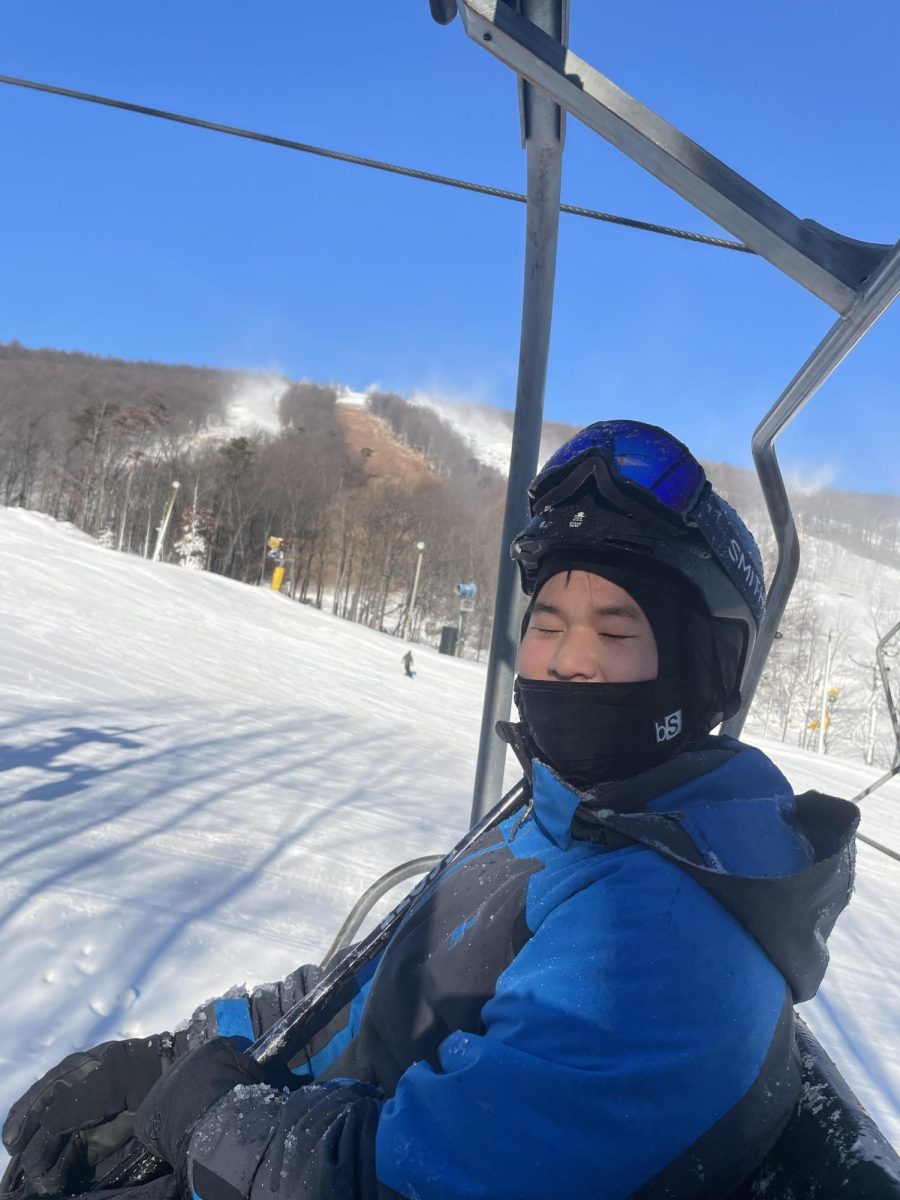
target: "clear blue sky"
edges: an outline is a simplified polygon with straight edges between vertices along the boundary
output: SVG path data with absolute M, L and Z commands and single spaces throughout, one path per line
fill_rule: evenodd
M 518 344 L 524 211 L 523 207 L 67 100 L 0 87 L 4 181 L 0 197 L 0 340 L 126 357 L 279 370 L 296 377 L 441 395 L 513 407 Z M 144 0 L 0 0 L 0 72 L 97 92 L 517 190 L 525 186 L 513 75 L 467 38 L 459 24 L 436 26 L 424 0 L 387 4 Z M 761 0 L 754 4 L 572 1 L 571 45 L 578 53 L 792 210 L 859 238 L 893 243 L 900 235 L 900 127 L 895 84 L 900 8 L 871 0 Z M 758 259 L 563 216 L 546 415 L 575 423 L 616 414 L 667 423 L 702 456 L 745 464 L 752 428 L 833 321 L 832 311 Z M 781 440 L 782 461 L 807 476 L 821 471 L 842 487 L 898 492 L 898 308 L 889 312 Z M 569 122 L 562 198 L 574 203 L 708 232 L 721 231 L 574 121 Z

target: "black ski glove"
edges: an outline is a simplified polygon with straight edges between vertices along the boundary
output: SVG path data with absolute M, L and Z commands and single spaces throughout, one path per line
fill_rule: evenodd
M 140 1106 L 135 1116 L 135 1133 L 142 1143 L 180 1173 L 184 1165 L 183 1160 L 193 1127 L 214 1104 L 238 1085 L 254 1085 L 267 1082 L 267 1075 L 262 1067 L 239 1049 L 233 1039 L 220 1037 L 201 1045 L 187 1054 L 157 1082 Z
M 92 1049 L 70 1055 L 38 1080 L 11 1108 L 3 1128 L 2 1141 L 36 1194 L 73 1194 L 87 1190 L 93 1182 L 97 1165 L 124 1145 L 134 1134 L 134 1111 L 172 1061 L 176 1052 L 173 1036 L 164 1034 L 146 1038 L 104 1043 Z

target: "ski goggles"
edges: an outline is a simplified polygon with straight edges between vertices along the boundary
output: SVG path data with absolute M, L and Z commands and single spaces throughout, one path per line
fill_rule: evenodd
M 525 528 L 531 544 L 527 550 L 521 542 L 514 556 L 524 564 L 526 557 L 536 559 L 554 547 L 542 531 L 548 523 L 541 518 L 550 510 L 571 501 L 588 481 L 610 506 L 602 525 L 608 541 L 655 541 L 665 526 L 701 536 L 721 569 L 747 604 L 757 623 L 763 619 L 766 597 L 762 566 L 753 538 L 729 504 L 713 492 L 704 471 L 685 445 L 660 428 L 638 422 L 614 420 L 597 422 L 583 430 L 553 454 L 528 490 L 534 526 Z M 580 537 L 575 526 L 568 525 L 565 537 L 589 544 L 592 533 L 587 525 Z M 711 611 L 725 613 L 727 601 L 707 596 Z M 662 562 L 669 554 L 664 533 L 655 555 Z M 715 585 L 697 583 L 703 593 Z M 662 519 L 662 524 L 647 521 L 648 517 Z M 674 558 L 680 553 L 670 547 Z
M 704 470 L 685 445 L 660 428 L 635 421 L 613 420 L 596 422 L 578 433 L 551 456 L 528 490 L 532 513 L 568 499 L 592 476 L 601 492 L 605 492 L 607 478 L 624 487 L 628 494 L 643 493 L 644 498 L 682 519 L 694 508 L 707 482 Z

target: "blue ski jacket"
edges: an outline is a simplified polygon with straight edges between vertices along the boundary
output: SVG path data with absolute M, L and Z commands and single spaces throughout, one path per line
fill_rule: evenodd
M 728 738 L 713 738 L 636 778 L 576 794 L 539 761 L 533 763 L 533 799 L 528 808 L 488 832 L 418 900 L 378 960 L 362 970 L 291 1066 L 301 1086 L 287 1093 L 262 1085 L 231 1091 L 195 1127 L 189 1143 L 188 1179 L 198 1200 L 371 1200 L 404 1197 L 410 1200 L 512 1200 L 724 1197 L 754 1170 L 780 1133 L 798 1097 L 799 1073 L 793 1026 L 793 1002 L 814 995 L 827 963 L 825 939 L 851 892 L 856 809 L 845 802 L 814 794 L 795 798 L 786 780 L 763 754 Z M 211 1004 L 209 1032 L 256 1037 L 316 982 L 317 968 L 304 967 L 282 983 Z

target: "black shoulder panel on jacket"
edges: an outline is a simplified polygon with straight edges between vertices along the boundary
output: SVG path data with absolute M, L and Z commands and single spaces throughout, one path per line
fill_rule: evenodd
M 597 812 L 594 819 L 625 839 L 646 846 L 674 862 L 730 911 L 757 941 L 788 982 L 796 1003 L 814 997 L 829 961 L 826 941 L 840 912 L 848 904 L 852 888 L 855 858 L 854 836 L 859 822 L 859 810 L 850 801 L 810 791 L 796 799 L 797 824 L 812 845 L 816 860 L 806 869 L 787 876 L 753 877 L 722 873 L 701 864 L 695 851 L 685 842 L 685 832 L 671 814 Z

